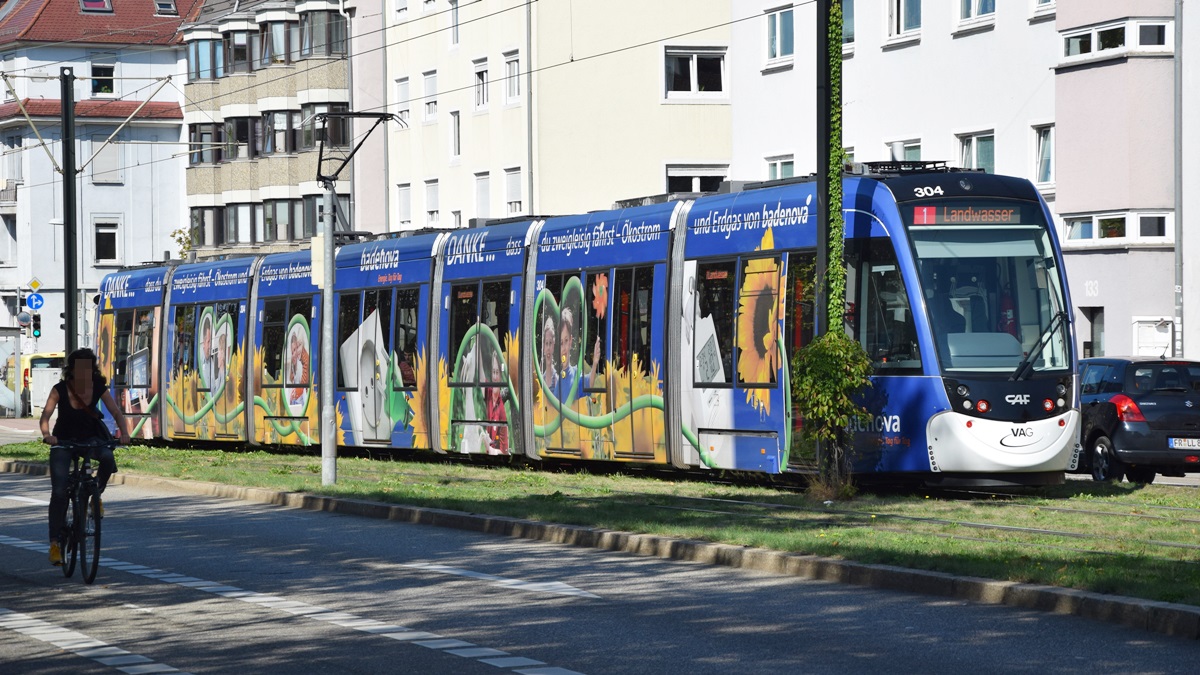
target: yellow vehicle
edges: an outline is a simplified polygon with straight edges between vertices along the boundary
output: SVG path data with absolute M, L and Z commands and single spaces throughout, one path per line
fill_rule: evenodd
M 20 396 L 21 405 L 19 416 L 28 416 L 31 412 L 31 401 L 38 400 L 39 404 L 45 401 L 49 394 L 49 388 L 38 385 L 38 392 L 31 391 L 31 387 L 35 384 L 31 376 L 33 370 L 46 369 L 55 369 L 60 371 L 63 366 L 65 353 L 60 352 L 45 352 L 21 353 L 21 364 L 22 382 Z M 7 358 L 5 382 L 10 391 L 14 390 L 15 382 L 14 378 L 16 370 L 13 366 L 13 355 Z

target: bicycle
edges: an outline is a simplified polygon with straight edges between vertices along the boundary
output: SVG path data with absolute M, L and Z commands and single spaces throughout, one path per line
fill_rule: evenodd
M 55 445 L 71 451 L 71 466 L 67 483 L 68 505 L 65 524 L 60 532 L 58 540 L 63 556 L 62 570 L 65 577 L 70 578 L 73 574 L 78 560 L 83 581 L 88 584 L 92 584 L 97 574 L 101 545 L 101 527 L 103 516 L 100 500 L 99 486 L 96 480 L 92 463 L 92 456 L 95 450 L 107 447 L 116 448 L 116 440 L 105 440 L 81 442 L 64 440 Z

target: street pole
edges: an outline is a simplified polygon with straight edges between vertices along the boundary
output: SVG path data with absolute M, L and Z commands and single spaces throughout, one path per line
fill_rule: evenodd
M 61 89 L 63 201 L 64 253 L 64 317 L 65 334 L 64 351 L 68 354 L 78 346 L 77 295 L 78 291 L 77 274 L 76 181 L 74 102 L 74 86 L 75 78 L 72 67 L 62 67 L 60 71 Z
M 829 197 L 829 173 L 831 93 L 828 32 L 831 0 L 816 0 L 816 73 L 817 93 L 816 100 L 817 210 L 817 252 L 814 307 L 815 332 L 817 336 L 824 335 L 830 328 L 828 303 L 829 231 L 828 201 Z
M 336 194 L 333 181 L 325 181 L 326 192 L 324 208 L 322 233 L 323 243 L 322 305 L 320 350 L 321 354 L 321 370 L 320 379 L 322 479 L 323 486 L 336 484 L 337 470 L 336 420 L 334 397 L 335 386 L 334 361 L 335 342 L 334 333 L 334 304 L 335 258 L 334 233 Z

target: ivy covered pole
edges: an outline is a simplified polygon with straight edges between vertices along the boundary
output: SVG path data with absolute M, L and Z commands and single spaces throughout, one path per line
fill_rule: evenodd
M 844 159 L 842 143 L 841 68 L 841 39 L 843 27 L 841 0 L 817 0 L 817 158 L 818 238 L 815 288 L 816 338 L 795 355 L 792 366 L 793 397 L 803 421 L 802 432 L 805 438 L 816 446 L 821 481 L 827 489 L 826 496 L 845 498 L 853 494 L 847 452 L 850 439 L 847 430 L 851 420 L 863 411 L 856 397 L 870 383 L 871 363 L 861 345 L 844 331 L 846 272 L 844 265 L 844 223 L 842 213 L 842 179 Z

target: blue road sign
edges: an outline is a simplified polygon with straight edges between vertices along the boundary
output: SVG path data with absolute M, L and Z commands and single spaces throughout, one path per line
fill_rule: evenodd
M 36 311 L 40 309 L 44 304 L 44 300 L 43 296 L 37 293 L 32 293 L 26 296 L 26 303 L 29 308 Z

